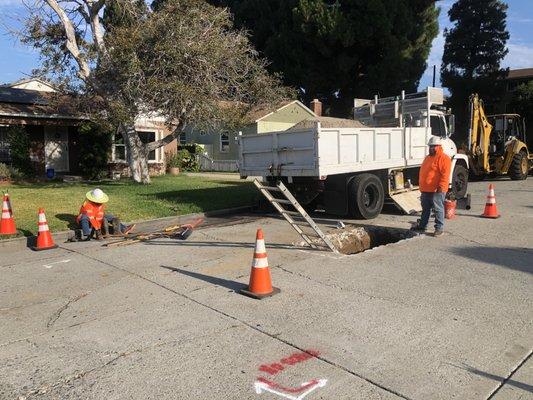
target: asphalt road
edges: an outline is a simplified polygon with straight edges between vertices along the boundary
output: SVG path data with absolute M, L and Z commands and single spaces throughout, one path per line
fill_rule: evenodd
M 478 218 L 484 207 L 487 182 L 472 183 L 473 208 L 447 224 L 444 237 L 419 236 L 348 257 L 293 247 L 300 240 L 289 225 L 277 218 L 251 215 L 218 219 L 183 242 L 165 239 L 118 248 L 103 248 L 99 242 L 61 244 L 59 249 L 36 253 L 18 246 L 0 247 L 0 399 L 340 399 L 475 399 L 518 400 L 533 399 L 533 178 L 524 182 L 496 181 L 497 206 L 503 217 L 493 220 Z M 255 235 L 258 226 L 264 230 L 274 285 L 281 289 L 281 294 L 259 301 L 236 293 L 248 282 Z M 364 224 L 406 228 L 414 218 L 390 212 Z

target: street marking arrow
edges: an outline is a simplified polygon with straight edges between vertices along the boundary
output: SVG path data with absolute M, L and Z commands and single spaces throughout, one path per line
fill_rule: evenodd
M 71 261 L 70 259 L 64 259 L 66 260 L 62 260 L 50 263 L 51 264 L 44 264 L 43 266 L 48 269 L 52 268 L 53 266 L 53 265 L 61 263 L 67 263 Z
M 295 396 L 275 390 L 272 386 L 279 387 L 279 385 L 272 383 L 268 383 L 267 379 L 261 379 L 255 382 L 254 385 L 255 392 L 258 394 L 265 392 L 269 392 L 280 396 L 290 400 L 302 400 L 309 394 L 316 389 L 320 387 L 324 387 L 328 381 L 326 379 L 314 380 L 307 382 L 303 383 L 300 388 L 282 388 L 282 390 L 291 392 L 293 393 L 303 391 L 299 396 Z

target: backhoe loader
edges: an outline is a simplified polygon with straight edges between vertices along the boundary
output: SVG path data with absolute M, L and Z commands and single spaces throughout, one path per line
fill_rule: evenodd
M 483 102 L 477 94 L 472 94 L 469 101 L 470 109 L 470 124 L 468 142 L 468 151 L 470 171 L 473 176 L 481 178 L 487 176 L 509 175 L 512 180 L 524 180 L 533 168 L 533 156 L 529 151 L 526 144 L 526 132 L 524 120 L 517 114 L 506 114 L 486 115 L 484 109 Z

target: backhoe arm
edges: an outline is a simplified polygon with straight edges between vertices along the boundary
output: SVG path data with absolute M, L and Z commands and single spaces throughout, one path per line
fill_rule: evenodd
M 469 141 L 468 147 L 473 160 L 473 165 L 476 171 L 478 172 L 490 173 L 491 171 L 489 161 L 489 151 L 490 139 L 493 127 L 488 121 L 485 114 L 482 100 L 480 100 L 478 94 L 472 94 L 469 99 L 470 109 L 470 118 Z

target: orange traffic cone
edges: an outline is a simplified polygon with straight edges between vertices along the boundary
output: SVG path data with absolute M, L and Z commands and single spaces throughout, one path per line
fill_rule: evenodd
M 486 204 L 484 212 L 481 216 L 481 217 L 488 218 L 499 218 L 500 216 L 497 211 L 495 195 L 494 189 L 494 185 L 490 183 L 489 188 L 489 192 L 488 192 Z
M 11 206 L 8 193 L 4 193 L 2 208 L 2 213 L 0 221 L 0 235 L 12 235 L 17 233 L 16 227 Z
M 57 248 L 58 247 L 54 242 L 49 229 L 46 218 L 45 213 L 43 208 L 40 207 L 38 217 L 38 235 L 37 239 L 36 246 L 32 246 L 32 250 L 38 251 Z
M 256 236 L 256 242 L 249 285 L 247 289 L 242 289 L 240 293 L 253 298 L 260 299 L 279 293 L 279 289 L 272 286 L 270 273 L 262 229 L 258 228 Z

